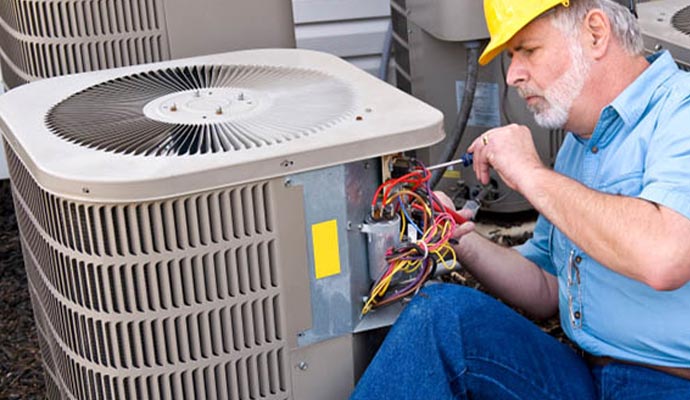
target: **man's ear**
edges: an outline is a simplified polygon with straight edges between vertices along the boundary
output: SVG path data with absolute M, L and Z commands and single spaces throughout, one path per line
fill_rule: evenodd
M 611 25 L 608 16 L 600 9 L 592 9 L 587 14 L 584 19 L 582 27 L 583 27 L 584 43 L 584 48 L 588 49 L 592 57 L 597 60 L 605 55 L 611 40 Z

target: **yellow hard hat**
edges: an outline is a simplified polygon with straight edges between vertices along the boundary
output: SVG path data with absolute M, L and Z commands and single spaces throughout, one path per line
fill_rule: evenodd
M 479 62 L 482 66 L 487 64 L 504 49 L 508 41 L 523 28 L 540 15 L 559 4 L 568 7 L 570 2 L 566 0 L 484 0 L 484 12 L 489 33 L 491 38 L 489 44 L 479 58 Z

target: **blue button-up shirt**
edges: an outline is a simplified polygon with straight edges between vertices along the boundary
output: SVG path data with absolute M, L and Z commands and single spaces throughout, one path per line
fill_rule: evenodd
M 652 64 L 604 110 L 590 139 L 583 139 L 570 133 L 558 153 L 555 170 L 601 192 L 645 199 L 672 209 L 690 219 L 690 74 L 680 71 L 667 51 L 648 58 Z M 533 238 L 518 248 L 523 255 L 550 273 L 558 277 L 560 320 L 567 335 L 582 348 L 590 353 L 649 364 L 690 367 L 690 283 L 674 291 L 657 291 L 642 283 L 608 269 L 591 258 L 545 218 L 539 217 Z M 641 221 L 652 226 L 655 221 Z

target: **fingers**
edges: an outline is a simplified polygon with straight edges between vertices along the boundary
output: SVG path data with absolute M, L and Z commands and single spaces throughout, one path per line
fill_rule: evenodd
M 467 234 L 475 230 L 475 226 L 474 222 L 468 221 L 456 227 L 453 233 L 453 238 L 457 240 L 458 239 Z
M 475 173 L 478 179 L 481 183 L 485 185 L 489 183 L 490 179 L 490 168 L 492 167 L 491 162 L 491 153 L 487 154 L 483 154 L 482 161 L 484 162 L 477 163 L 475 169 Z
M 468 149 L 467 151 L 474 154 L 474 161 L 472 167 L 477 178 L 482 184 L 488 184 L 490 179 L 491 160 L 489 157 L 491 149 L 490 133 L 493 131 L 488 131 L 476 139 Z
M 444 206 L 453 210 L 455 210 L 455 208 L 453 200 L 447 195 L 444 192 L 440 191 L 434 191 L 434 194 L 443 205 Z

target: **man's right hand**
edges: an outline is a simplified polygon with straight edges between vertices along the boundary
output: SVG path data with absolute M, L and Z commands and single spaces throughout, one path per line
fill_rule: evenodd
M 476 139 L 466 151 L 473 154 L 473 168 L 478 180 L 485 185 L 489 183 L 490 177 L 490 169 L 494 169 L 508 187 L 525 195 L 525 184 L 533 180 L 534 170 L 546 169 L 539 156 L 534 143 L 530 129 L 522 125 L 512 124 L 489 130 Z

